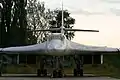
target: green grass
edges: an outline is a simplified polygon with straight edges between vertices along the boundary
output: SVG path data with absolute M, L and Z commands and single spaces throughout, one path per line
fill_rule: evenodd
M 12 74 L 18 74 L 22 73 L 25 74 L 32 73 L 36 73 L 36 68 L 34 67 L 28 66 L 30 65 L 21 64 L 19 65 L 9 65 L 5 68 L 6 70 L 2 72 Z

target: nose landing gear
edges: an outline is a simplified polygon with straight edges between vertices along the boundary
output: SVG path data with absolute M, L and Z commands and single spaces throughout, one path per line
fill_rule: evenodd
M 56 57 L 56 62 L 57 60 L 56 66 L 56 68 L 57 69 L 53 70 L 53 76 L 54 78 L 59 77 L 59 78 L 63 77 L 63 68 L 62 63 L 59 57 Z
M 53 78 L 62 78 L 63 77 L 63 73 L 62 70 L 53 70 Z
M 46 77 L 47 75 L 47 70 L 45 69 L 42 70 L 38 69 L 37 72 L 37 76 L 42 76 Z
M 83 74 L 83 69 L 74 69 L 73 73 L 74 71 L 73 75 L 74 73 L 74 76 L 78 77 L 76 76 L 81 76 L 82 78 Z

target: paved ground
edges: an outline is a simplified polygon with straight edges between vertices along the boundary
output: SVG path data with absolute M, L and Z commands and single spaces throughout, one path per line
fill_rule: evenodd
M 65 78 L 43 78 L 29 77 L 0 77 L 0 80 L 120 80 L 120 79 L 116 79 L 107 77 L 88 77 L 76 78 L 72 78 L 74 77 L 70 78 L 69 77 Z
M 1 80 L 120 80 L 120 79 L 118 79 L 107 77 L 97 77 L 91 74 L 87 74 L 83 77 L 72 77 L 58 78 L 54 78 L 46 77 L 48 78 L 41 77 L 43 78 L 39 77 L 36 77 L 35 73 L 34 75 L 32 74 L 25 74 L 27 75 L 21 74 L 3 74 L 2 78 L 1 76 L 0 79 Z M 23 75 L 24 75 L 24 76 L 23 77 Z M 14 77 L 13 78 L 13 76 L 14 76 Z M 21 76 L 21 77 L 20 78 L 20 76 Z
M 36 77 L 38 75 L 36 74 L 2 74 L 3 77 Z M 91 74 L 84 74 L 85 77 L 93 77 L 95 75 Z M 66 78 L 67 77 L 73 77 L 73 74 L 67 74 Z M 48 74 L 48 77 L 50 77 L 50 74 Z

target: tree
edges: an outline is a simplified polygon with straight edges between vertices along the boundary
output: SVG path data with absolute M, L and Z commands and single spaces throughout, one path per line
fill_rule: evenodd
M 47 11 L 45 8 L 44 2 L 37 2 L 37 0 L 28 0 L 27 11 L 27 29 L 31 31 L 29 32 L 27 32 L 27 43 L 29 44 L 33 44 L 40 43 L 46 41 L 46 38 L 48 34 L 48 32 L 44 32 L 40 31 L 42 32 L 39 31 L 37 32 L 33 30 L 40 29 L 38 30 L 44 29 L 48 29 L 49 27 L 49 20 L 50 20 L 52 16 L 51 15 L 51 11 L 48 9 Z
M 47 39 L 48 33 L 51 33 L 49 32 L 41 32 L 43 31 L 39 32 L 41 31 L 36 32 L 38 31 L 35 32 L 34 30 L 48 29 L 52 27 L 50 26 L 54 26 L 54 24 L 51 24 L 51 21 L 54 21 L 54 17 L 55 18 L 57 22 L 57 26 L 59 26 L 60 28 L 61 24 L 61 16 L 62 18 L 61 13 L 62 15 L 61 10 L 56 10 L 52 11 L 49 9 L 45 9 L 44 2 L 39 2 L 38 0 L 38 2 L 35 0 L 28 0 L 27 11 L 27 29 L 32 31 L 28 32 L 27 33 L 27 40 L 28 42 L 26 43 L 31 44 L 40 43 L 46 41 Z M 75 23 L 75 18 L 74 20 L 71 16 L 70 18 L 70 13 L 66 10 L 64 10 L 64 27 L 68 28 L 72 28 L 74 23 Z M 74 37 L 74 32 L 68 31 L 70 32 L 65 32 L 66 37 L 70 40 Z
M 26 41 L 25 40 L 25 36 L 26 30 L 25 32 L 26 28 L 26 12 L 25 8 L 26 6 L 27 0 L 1 0 L 1 2 L 0 2 L 2 6 L 1 11 L 1 15 L 0 30 L 1 34 L 0 35 L 0 40 L 1 38 L 0 44 L 3 44 L 3 47 L 11 46 L 24 45 L 25 45 Z
M 7 36 L 8 38 L 7 29 L 10 28 L 11 16 L 11 11 L 12 1 L 10 0 L 2 0 L 0 1 L 1 5 L 1 16 L 0 29 L 1 34 L 0 35 L 0 43 L 1 47 L 5 47 L 8 46 L 8 42 L 7 39 L 8 39 Z
M 56 19 L 52 19 L 54 20 L 50 22 L 51 26 L 55 25 L 56 24 L 58 28 L 60 28 L 62 24 L 62 10 L 57 9 L 53 11 L 54 15 L 53 13 L 53 18 L 54 18 Z M 68 10 L 64 10 L 63 12 L 64 16 L 64 27 L 67 28 L 71 28 L 71 29 L 75 26 L 73 26 L 75 22 L 75 19 L 71 17 L 70 16 L 70 12 L 69 14 Z M 67 31 L 66 30 L 65 35 L 67 38 L 67 39 L 72 40 L 70 39 L 74 38 L 74 32 L 72 31 Z
M 5 39 L 6 40 L 5 38 L 6 34 L 5 27 L 4 22 L 5 24 L 4 19 L 4 15 L 5 17 L 4 10 L 4 9 L 2 5 L 2 0 L 0 3 L 1 4 L 0 9 L 0 47 L 5 47 L 6 43 Z

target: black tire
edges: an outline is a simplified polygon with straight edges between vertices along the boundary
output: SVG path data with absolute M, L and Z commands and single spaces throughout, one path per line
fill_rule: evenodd
M 77 69 L 73 69 L 75 70 L 72 72 L 74 72 L 74 76 L 78 76 L 78 74 Z
M 83 76 L 83 69 L 80 69 L 80 76 Z
M 56 78 L 57 76 L 57 71 L 55 70 L 53 70 L 53 78 Z
M 58 77 L 60 78 L 64 77 L 63 76 L 62 70 L 59 70 L 58 73 Z
M 77 73 L 79 76 L 80 72 L 80 69 L 77 69 Z
M 47 75 L 47 69 L 44 69 L 43 72 L 43 76 L 46 77 Z
M 0 76 L 2 76 L 2 72 L 0 72 Z
M 41 70 L 39 69 L 37 69 L 37 76 L 41 76 Z

